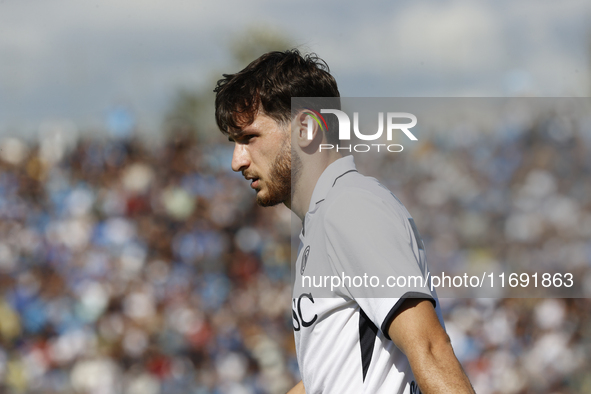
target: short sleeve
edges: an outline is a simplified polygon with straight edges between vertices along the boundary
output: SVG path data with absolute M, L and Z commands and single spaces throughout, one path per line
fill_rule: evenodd
M 359 188 L 344 188 L 335 196 L 325 215 L 326 245 L 330 264 L 334 275 L 344 278 L 341 289 L 358 303 L 370 320 L 387 335 L 387 329 L 396 311 L 405 298 L 425 298 L 434 300 L 427 285 L 427 275 L 426 268 L 421 262 L 420 252 L 417 247 L 420 240 L 416 240 L 413 229 L 405 208 L 392 196 L 379 196 L 367 190 Z

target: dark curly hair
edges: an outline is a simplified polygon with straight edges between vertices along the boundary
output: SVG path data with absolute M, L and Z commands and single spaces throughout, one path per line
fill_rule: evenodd
M 235 74 L 223 74 L 223 78 L 218 81 L 215 89 L 216 97 L 215 103 L 216 109 L 215 114 L 218 127 L 225 134 L 251 124 L 259 110 L 276 121 L 285 124 L 291 121 L 292 97 L 313 98 L 322 97 L 339 98 L 340 94 L 335 80 L 331 74 L 328 65 L 315 54 L 301 55 L 298 49 L 293 49 L 282 52 L 276 51 L 267 53 L 250 63 L 247 67 Z M 331 108 L 340 107 L 340 99 L 333 99 Z M 312 102 L 308 101 L 300 107 L 318 107 Z

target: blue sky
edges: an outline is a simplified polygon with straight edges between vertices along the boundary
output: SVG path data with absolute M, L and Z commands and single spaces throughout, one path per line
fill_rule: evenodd
M 484 1 L 449 0 L 414 2 L 375 1 L 370 4 L 324 1 L 277 2 L 264 0 L 244 1 L 134 0 L 104 0 L 99 2 L 55 0 L 2 0 L 0 4 L 0 134 L 37 129 L 42 122 L 69 119 L 82 128 L 103 126 L 107 109 L 122 102 L 132 108 L 142 128 L 158 130 L 163 114 L 178 88 L 209 89 L 214 71 L 231 71 L 228 44 L 250 27 L 262 26 L 281 32 L 304 50 L 316 52 L 327 61 L 336 77 L 343 96 L 508 96 L 515 95 L 556 96 L 589 96 L 591 92 L 591 4 L 588 0 Z

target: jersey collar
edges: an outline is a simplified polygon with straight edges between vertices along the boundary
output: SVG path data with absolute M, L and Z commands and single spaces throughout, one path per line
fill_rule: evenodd
M 337 179 L 349 172 L 357 171 L 353 156 L 349 155 L 341 158 L 335 161 L 328 166 L 321 175 L 316 184 L 311 198 L 308 212 L 313 211 L 318 203 L 324 200 L 330 190 L 334 185 L 336 183 Z

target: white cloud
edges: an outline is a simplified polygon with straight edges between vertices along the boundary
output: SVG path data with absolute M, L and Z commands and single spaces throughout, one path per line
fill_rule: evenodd
M 455 1 L 431 7 L 424 3 L 417 3 L 394 19 L 391 39 L 395 48 L 400 48 L 403 58 L 412 59 L 421 62 L 431 69 L 447 74 L 454 74 L 477 71 L 486 72 L 499 66 L 504 61 L 503 44 L 498 21 L 493 10 L 484 3 L 476 2 Z M 397 55 L 395 50 L 391 55 Z
M 331 52 L 348 70 L 369 68 L 381 72 L 405 69 L 415 69 L 419 65 L 431 70 L 446 74 L 455 74 L 475 70 L 482 72 L 492 69 L 503 60 L 503 44 L 498 22 L 495 18 L 495 12 L 484 3 L 456 1 L 431 5 L 421 2 L 413 2 L 398 12 L 377 14 L 374 23 L 368 23 L 351 30 L 345 47 L 335 44 Z
M 15 123 L 51 116 L 79 118 L 99 113 L 121 98 L 128 100 L 143 113 L 161 114 L 167 98 L 179 86 L 205 86 L 210 83 L 212 69 L 229 66 L 225 46 L 249 25 L 268 25 L 285 30 L 287 36 L 327 60 L 347 95 L 383 95 L 412 92 L 429 95 L 503 95 L 511 75 L 523 75 L 532 93 L 551 95 L 588 93 L 591 32 L 586 21 L 591 17 L 591 4 L 588 0 L 542 1 L 515 1 L 505 0 L 478 2 L 463 0 L 393 3 L 385 0 L 345 7 L 338 1 L 323 2 L 275 3 L 268 0 L 257 0 L 246 3 L 238 0 L 213 2 L 188 0 L 103 0 L 99 2 L 55 0 L 51 1 L 0 2 L 0 118 Z M 304 11 L 312 6 L 315 12 Z

